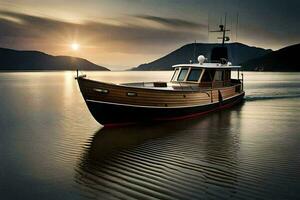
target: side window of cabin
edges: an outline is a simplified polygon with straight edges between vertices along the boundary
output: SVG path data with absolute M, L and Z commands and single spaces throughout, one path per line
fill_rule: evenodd
M 187 74 L 188 70 L 187 68 L 185 69 L 186 68 L 182 69 L 181 70 L 178 77 L 177 81 L 184 81 L 185 78 Z
M 215 70 L 205 70 L 205 71 L 202 77 L 201 82 L 212 82 L 213 78 L 215 75 Z
M 193 81 L 197 82 L 199 80 L 202 70 L 200 69 L 191 69 L 187 79 L 187 81 Z
M 223 71 L 216 71 L 215 75 L 215 79 L 213 80 L 218 81 L 223 81 L 224 79 L 224 75 Z
M 174 81 L 176 81 L 177 78 L 179 73 L 179 69 L 177 69 L 179 68 L 175 69 L 175 71 L 171 80 Z

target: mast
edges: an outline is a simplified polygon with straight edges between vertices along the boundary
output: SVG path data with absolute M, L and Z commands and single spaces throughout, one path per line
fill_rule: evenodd
M 225 42 L 231 41 L 230 40 L 229 36 L 226 35 L 226 33 L 230 31 L 230 30 L 226 28 L 227 26 L 227 14 L 225 14 L 225 16 L 224 25 L 222 19 L 221 22 L 219 26 L 219 30 L 214 30 L 209 32 L 221 33 L 223 35 L 220 37 L 216 37 L 222 41 L 221 46 L 222 47 L 214 47 L 211 52 L 211 62 L 219 62 L 223 64 L 226 64 L 228 61 L 228 51 L 226 45 L 225 47 Z
M 209 32 L 211 32 L 222 33 L 222 37 L 218 37 L 217 39 L 221 39 L 222 41 L 222 46 L 224 46 L 225 42 L 231 41 L 230 40 L 230 39 L 226 34 L 226 32 L 229 32 L 230 30 L 226 28 L 227 24 L 227 14 L 225 14 L 225 20 L 223 25 L 222 22 L 219 26 L 219 30 L 214 30 Z

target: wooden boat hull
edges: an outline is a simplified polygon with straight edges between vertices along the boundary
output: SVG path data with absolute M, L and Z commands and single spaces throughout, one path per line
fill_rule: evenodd
M 239 103 L 243 100 L 244 92 L 231 98 L 225 100 L 220 103 L 218 102 L 205 105 L 187 107 L 171 108 L 160 108 L 150 107 L 134 106 L 122 104 L 118 104 L 106 102 L 87 100 L 86 103 L 91 113 L 96 120 L 101 124 L 105 126 L 112 126 L 116 125 L 129 124 L 138 122 L 159 121 L 176 120 L 195 117 L 211 112 L 227 108 Z
M 193 117 L 229 107 L 242 101 L 244 96 L 244 91 L 239 91 L 237 92 L 235 87 L 229 88 L 223 88 L 223 90 L 216 90 L 209 92 L 177 91 L 164 91 L 135 88 L 126 87 L 112 84 L 103 83 L 82 78 L 79 78 L 78 82 L 82 93 L 89 110 L 95 119 L 101 124 L 105 126 L 110 126 L 128 124 L 139 122 L 159 121 L 168 120 L 175 120 Z M 128 92 L 138 93 L 139 97 L 128 97 Z M 223 94 L 221 100 L 218 96 L 218 92 Z M 107 94 L 102 92 L 108 90 Z M 101 88 L 101 92 L 99 94 L 99 88 Z

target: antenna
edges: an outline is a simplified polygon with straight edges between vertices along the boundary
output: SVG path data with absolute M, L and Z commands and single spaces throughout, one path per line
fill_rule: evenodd
M 236 18 L 237 16 L 236 21 L 236 41 L 238 41 L 238 32 L 239 18 L 239 12 L 237 12 L 237 14 Z
M 196 41 L 195 39 L 194 45 L 194 49 L 193 58 L 193 62 L 196 63 Z
M 207 20 L 208 24 L 208 44 L 210 41 L 210 34 L 209 36 L 210 30 L 210 19 L 209 21 L 210 17 L 210 13 L 208 11 L 208 22 Z
M 225 17 L 224 28 L 222 40 L 222 45 L 224 45 L 225 41 L 226 33 L 227 19 L 227 13 L 225 13 Z
M 228 28 L 233 30 L 234 28 L 234 23 L 232 19 L 230 17 L 230 27 L 228 27 Z M 234 38 L 233 35 L 235 33 L 231 32 L 230 32 L 229 36 L 230 34 L 230 38 Z

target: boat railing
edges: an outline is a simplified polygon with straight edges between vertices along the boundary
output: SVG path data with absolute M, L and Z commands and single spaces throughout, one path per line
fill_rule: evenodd
M 187 88 L 192 88 L 190 89 L 194 92 L 202 92 L 207 93 L 205 92 L 210 92 L 218 90 L 223 90 L 232 88 L 236 88 L 241 87 L 242 89 L 242 83 L 236 83 L 229 86 L 225 87 L 215 87 L 199 88 L 191 86 L 180 86 L 181 90 L 183 90 Z
M 182 82 L 178 82 L 180 87 L 183 92 L 184 88 L 181 83 Z
M 227 90 L 231 88 L 235 88 L 234 91 L 239 92 L 243 91 L 243 81 L 241 80 L 235 79 L 231 79 L 231 84 L 225 87 L 221 84 L 215 84 L 211 82 L 210 85 L 211 86 L 207 85 L 207 87 L 200 87 L 196 85 L 181 83 L 182 82 L 177 82 L 176 85 L 169 85 L 166 87 L 155 87 L 154 82 L 147 82 L 131 83 L 125 84 L 123 85 L 134 87 L 153 88 L 158 88 L 156 89 L 164 88 L 168 88 L 173 90 L 182 91 L 197 92 L 201 92 L 206 94 L 212 97 L 214 92 L 214 91 L 223 90 Z
M 245 74 L 241 73 L 242 79 L 241 83 L 242 85 L 242 92 L 244 89 L 244 75 Z

